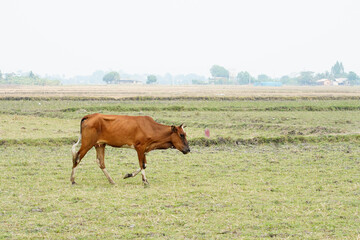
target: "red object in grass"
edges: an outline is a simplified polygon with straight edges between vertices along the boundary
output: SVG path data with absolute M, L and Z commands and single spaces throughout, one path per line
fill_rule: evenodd
M 209 129 L 205 129 L 205 136 L 209 138 L 210 138 L 210 133 Z

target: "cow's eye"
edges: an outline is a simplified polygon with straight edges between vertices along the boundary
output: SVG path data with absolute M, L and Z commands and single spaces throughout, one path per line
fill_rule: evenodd
M 180 137 L 183 138 L 186 136 L 184 134 L 180 134 Z

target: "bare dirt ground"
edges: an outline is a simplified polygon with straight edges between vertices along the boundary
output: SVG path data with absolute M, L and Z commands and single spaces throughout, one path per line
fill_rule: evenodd
M 65 86 L 20 86 L 16 85 L 8 86 L 0 86 L 0 98 L 9 97 L 104 97 L 119 98 L 143 96 L 144 97 L 360 97 L 360 86 L 295 86 L 273 87 L 264 87 L 242 86 L 235 85 L 231 86 L 227 85 L 181 86 L 141 85 L 99 85 Z

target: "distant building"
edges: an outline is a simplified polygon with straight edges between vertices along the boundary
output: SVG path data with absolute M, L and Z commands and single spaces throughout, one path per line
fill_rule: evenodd
M 333 85 L 349 85 L 349 82 L 347 78 L 336 78 L 333 83 Z
M 316 81 L 318 85 L 329 86 L 333 85 L 333 82 L 329 79 L 324 79 L 326 78 L 322 79 Z

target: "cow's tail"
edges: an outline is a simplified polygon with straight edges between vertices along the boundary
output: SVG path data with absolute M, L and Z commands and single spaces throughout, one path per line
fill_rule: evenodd
M 78 153 L 77 155 L 76 149 L 77 145 L 81 142 L 81 132 L 78 139 L 78 140 L 72 147 L 73 165 L 74 163 L 74 166 L 77 158 Z
M 83 117 L 85 118 L 82 118 L 80 125 L 80 134 L 78 140 L 72 147 L 72 151 L 73 163 L 75 167 L 77 165 L 76 162 L 78 158 L 78 152 L 76 152 L 76 148 L 79 143 L 81 142 L 82 132 L 82 123 L 86 118 L 87 120 L 87 117 Z

